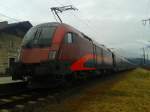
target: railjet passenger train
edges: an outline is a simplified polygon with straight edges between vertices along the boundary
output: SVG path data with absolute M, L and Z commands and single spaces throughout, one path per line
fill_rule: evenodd
M 51 23 L 46 23 L 35 26 L 30 29 L 26 34 L 22 42 L 21 49 L 19 53 L 18 59 L 17 59 L 10 61 L 10 68 L 9 68 L 12 75 L 12 79 L 15 80 L 24 80 L 31 81 L 35 80 L 40 81 L 50 80 L 65 79 L 69 79 L 88 76 L 90 75 L 94 75 L 94 73 L 99 73 L 97 74 L 103 73 L 109 71 L 118 71 L 127 70 L 133 67 L 133 64 L 129 62 L 129 61 L 122 57 L 117 55 L 103 45 L 99 44 L 95 42 L 90 38 L 76 29 L 64 23 L 50 22 Z

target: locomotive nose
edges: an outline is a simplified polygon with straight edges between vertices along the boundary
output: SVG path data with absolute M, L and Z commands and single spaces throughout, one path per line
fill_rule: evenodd
M 20 61 L 23 63 L 32 63 L 30 64 L 35 63 L 39 63 L 47 60 L 48 58 L 49 49 L 47 48 L 43 49 L 37 48 L 34 48 L 30 49 L 22 49 L 21 52 L 20 57 Z
M 52 49 L 54 45 L 53 44 L 52 40 L 53 40 L 56 28 L 56 26 L 49 26 L 45 25 L 43 26 L 37 26 L 30 29 L 25 36 L 22 43 L 22 49 L 20 55 L 20 61 L 24 63 L 39 63 L 45 61 L 46 61 L 50 58 L 51 59 L 55 59 L 56 52 L 52 51 L 51 52 L 51 47 Z

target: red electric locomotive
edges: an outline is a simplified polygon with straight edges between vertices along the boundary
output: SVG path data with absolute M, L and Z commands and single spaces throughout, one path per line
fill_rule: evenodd
M 113 53 L 103 45 L 96 44 L 93 40 L 74 28 L 66 24 L 62 23 L 50 22 L 52 23 L 47 23 L 38 25 L 33 27 L 28 31 L 23 40 L 19 54 L 18 59 L 10 63 L 10 71 L 12 75 L 13 80 L 19 80 L 17 79 L 26 80 L 50 80 L 57 79 L 72 78 L 77 77 L 82 75 L 83 77 L 83 73 L 91 73 L 92 76 L 92 72 L 96 72 L 111 71 L 116 69 L 115 54 Z M 84 74 L 85 77 L 88 74 Z

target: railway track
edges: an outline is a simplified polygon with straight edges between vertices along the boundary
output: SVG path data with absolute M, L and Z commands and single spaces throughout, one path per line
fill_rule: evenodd
M 0 85 L 0 112 L 14 111 L 22 109 L 24 107 L 28 106 L 39 103 L 39 102 L 44 101 L 48 98 L 51 101 L 58 101 L 59 103 L 58 97 L 59 97 L 58 93 L 59 93 L 63 90 L 65 90 L 60 86 L 56 86 L 49 88 L 37 89 L 33 89 L 27 88 L 26 83 L 20 82 L 22 83 L 16 83 Z
M 47 96 L 48 98 L 48 94 L 44 93 L 39 93 L 32 91 L 34 92 L 28 93 L 24 93 L 16 95 L 5 97 L 0 99 L 0 111 L 2 110 L 6 110 L 6 109 L 10 111 L 10 110 L 12 111 L 14 110 L 15 112 L 16 108 L 18 110 L 19 108 L 27 106 L 29 104 L 34 104 L 38 102 L 43 100 L 44 101 Z M 53 98 L 55 98 L 54 95 Z
M 54 102 L 58 103 L 62 101 L 65 98 L 73 94 L 78 94 L 78 92 L 82 87 L 90 85 L 93 83 L 98 82 L 102 82 L 102 83 L 106 80 L 112 79 L 113 78 L 119 75 L 112 75 L 112 76 L 97 78 L 99 79 L 95 78 L 94 80 L 88 80 L 76 81 L 75 83 L 71 83 L 69 82 L 63 85 L 64 86 L 59 86 L 51 88 L 41 89 L 32 89 L 26 88 L 19 91 L 7 93 L 8 94 L 1 94 L 0 97 L 0 112 L 7 112 L 12 111 L 17 112 L 15 111 L 21 112 L 26 111 L 24 110 L 28 109 L 28 112 L 33 110 L 32 109 L 35 105 L 35 107 L 39 105 L 40 107 L 42 101 L 43 102 L 47 102 L 54 103 Z M 21 88 L 21 86 L 18 86 L 18 88 L 16 86 L 14 90 L 18 90 L 16 89 Z M 22 86 L 23 88 L 23 85 Z
M 69 83 L 60 86 L 60 85 L 55 87 L 42 89 L 31 89 L 27 88 L 24 86 L 25 88 L 21 90 L 17 91 L 15 91 L 16 90 L 22 87 L 20 86 L 22 85 L 16 85 L 14 86 L 14 91 L 13 91 L 10 90 L 12 90 L 13 86 L 11 85 L 11 89 L 9 90 L 6 89 L 10 88 L 10 87 L 5 88 L 3 92 L 4 93 L 0 95 L 0 112 L 7 112 L 12 111 L 16 112 L 17 111 L 19 112 L 23 110 L 25 111 L 26 108 L 30 109 L 31 108 L 36 104 L 37 106 L 39 103 L 39 106 L 41 102 L 45 102 L 50 101 L 48 102 L 54 103 L 54 102 L 58 103 L 64 98 L 66 98 L 63 96 L 67 96 L 66 91 L 71 91 L 73 94 L 75 90 L 73 87 L 77 87 L 82 82 L 76 82 L 76 84 L 74 84 L 67 82 Z M 7 86 L 5 85 L 4 85 L 5 87 Z M 23 88 L 23 85 L 22 86 Z M 16 87 L 17 86 L 19 87 Z

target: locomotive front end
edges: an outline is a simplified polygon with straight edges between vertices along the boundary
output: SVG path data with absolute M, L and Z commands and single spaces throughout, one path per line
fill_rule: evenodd
M 58 24 L 56 23 L 51 23 L 49 24 L 44 24 L 33 27 L 26 33 L 22 42 L 21 49 L 18 56 L 18 57 L 19 58 L 12 62 L 10 62 L 10 71 L 13 80 L 17 80 L 19 79 L 24 80 L 35 79 L 48 78 L 48 75 L 50 78 L 55 77 L 51 74 L 56 74 L 58 66 L 60 63 L 58 65 L 57 57 L 59 49 L 59 44 L 60 46 L 59 39 L 58 39 L 63 32 L 56 33 L 59 31 Z

